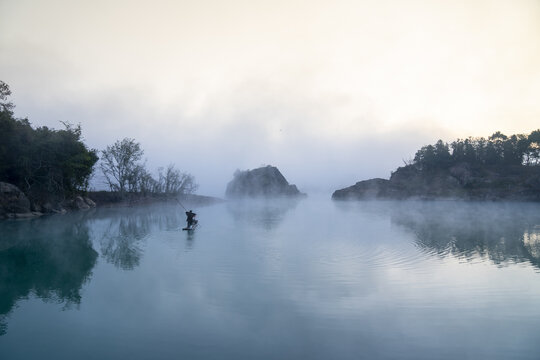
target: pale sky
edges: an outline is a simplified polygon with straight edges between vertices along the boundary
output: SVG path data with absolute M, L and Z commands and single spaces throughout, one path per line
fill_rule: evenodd
M 126 136 L 141 142 L 150 171 L 173 162 L 179 168 L 193 174 L 201 186 L 198 193 L 221 196 L 235 169 L 254 168 L 267 163 L 276 166 L 303 191 L 331 191 L 371 177 L 385 177 L 424 144 L 470 136 L 488 136 L 498 130 L 506 134 L 527 133 L 540 127 L 540 0 L 496 0 L 292 1 L 174 1 L 158 0 L 148 1 L 0 0 L 0 78 L 11 86 L 17 116 L 26 117 L 36 126 L 62 127 L 60 120 L 81 124 L 87 145 L 98 150 Z

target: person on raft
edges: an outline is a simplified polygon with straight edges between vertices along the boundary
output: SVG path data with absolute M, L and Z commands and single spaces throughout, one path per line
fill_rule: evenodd
M 190 229 L 191 229 L 193 225 L 197 224 L 197 220 L 195 219 L 194 219 L 196 215 L 192 210 L 190 210 L 186 212 L 187 220 L 186 218 L 187 224 L 187 228 Z

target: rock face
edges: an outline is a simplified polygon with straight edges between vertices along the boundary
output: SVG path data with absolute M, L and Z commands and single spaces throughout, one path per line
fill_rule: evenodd
M 500 169 L 487 167 L 475 168 L 466 163 L 462 163 L 449 168 L 428 171 L 419 169 L 412 165 L 398 168 L 392 175 L 389 180 L 381 179 L 373 179 L 359 182 L 354 185 L 334 192 L 332 198 L 337 200 L 354 199 L 451 199 L 484 200 L 535 201 L 540 201 L 540 168 L 532 167 L 516 167 L 512 169 L 505 169 L 503 173 Z
M 0 182 L 0 218 L 9 216 L 7 214 L 19 214 L 30 213 L 30 202 L 28 199 L 20 189 L 14 185 L 4 182 Z
M 91 208 L 95 208 L 96 207 L 96 203 L 91 199 L 87 197 L 85 197 L 83 198 L 85 203 Z
M 62 214 L 67 212 L 66 208 L 74 210 L 85 210 L 96 206 L 95 202 L 86 197 L 77 196 L 71 199 L 60 201 L 58 200 L 45 202 L 44 204 L 38 203 L 31 203 L 24 193 L 17 186 L 4 182 L 0 182 L 0 219 L 5 218 L 30 218 L 43 215 L 45 213 L 58 213 Z
M 289 197 L 304 196 L 295 185 L 290 184 L 276 167 L 271 166 L 267 166 L 252 170 L 240 171 L 235 172 L 233 180 L 227 185 L 226 194 L 226 198 L 253 197 Z
M 90 208 L 91 207 L 95 207 L 95 203 L 93 201 L 87 198 L 83 198 L 82 196 L 76 196 L 75 198 L 67 200 L 62 203 L 62 207 L 66 207 L 75 210 L 86 210 Z M 90 203 L 87 201 L 88 199 Z M 93 204 L 93 206 L 90 205 Z
M 335 191 L 332 196 L 333 199 L 369 199 L 392 198 L 399 198 L 399 190 L 389 180 L 378 178 L 358 182 L 354 185 L 346 188 Z

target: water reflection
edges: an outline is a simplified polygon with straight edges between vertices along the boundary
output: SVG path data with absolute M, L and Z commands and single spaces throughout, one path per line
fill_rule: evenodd
M 65 309 L 80 303 L 82 285 L 90 279 L 92 269 L 96 263 L 98 253 L 92 248 L 88 226 L 74 218 L 50 217 L 52 218 L 20 222 L 14 221 L 0 222 L 0 335 L 5 334 L 7 327 L 6 318 L 18 300 L 26 298 L 32 294 L 46 301 L 52 301 L 63 304 Z
M 392 222 L 404 226 L 414 232 L 416 239 L 416 244 L 425 251 L 442 256 L 451 255 L 468 260 L 479 259 L 488 259 L 494 263 L 501 266 L 511 263 L 528 262 L 540 270 L 540 214 L 537 204 L 496 204 L 456 203 L 433 202 L 409 204 L 406 208 L 401 206 L 392 209 Z
M 141 244 L 142 240 L 146 237 L 150 230 L 151 216 L 147 214 L 132 214 L 124 216 L 115 217 L 110 220 L 100 239 L 101 252 L 107 261 L 122 269 L 129 270 L 139 265 L 142 254 Z
M 195 236 L 195 232 L 191 231 L 186 231 L 186 236 L 185 249 L 188 250 L 192 250 L 194 245 Z
M 75 239 L 88 245 L 88 229 L 95 250 L 103 251 L 104 259 L 93 270 L 92 285 L 79 290 L 82 276 L 70 287 L 84 299 L 78 311 L 59 313 L 56 305 L 42 306 L 36 298 L 11 311 L 8 336 L 0 337 L 0 358 L 533 359 L 540 353 L 536 334 L 539 332 L 539 276 L 527 265 L 501 269 L 484 263 L 464 267 L 453 255 L 476 262 L 482 252 L 505 264 L 529 255 L 538 260 L 538 207 L 508 208 L 449 203 L 348 203 L 335 209 L 332 202 L 309 198 L 293 206 L 273 202 L 254 204 L 225 204 L 206 209 L 195 208 L 202 221 L 202 228 L 192 233 L 180 230 L 186 222 L 183 209 L 168 207 L 100 209 L 86 218 L 59 217 L 64 223 L 49 229 L 49 241 L 40 241 L 45 248 L 64 238 L 59 254 Z M 28 241 L 43 231 L 44 220 L 8 224 L 16 226 L 0 232 L 0 254 Z M 36 268 L 45 273 L 64 267 L 51 248 L 27 261 L 47 263 Z M 79 255 L 61 257 L 66 261 L 88 262 Z M 508 260 L 492 255 L 500 251 Z M 2 274 L 2 288 L 9 279 Z M 19 223 L 32 229 L 17 229 Z M 182 251 L 195 245 L 196 251 Z M 21 271 L 14 264 L 10 272 Z
M 99 213 L 98 217 L 105 220 L 106 224 L 98 234 L 99 243 L 101 252 L 106 261 L 124 270 L 131 270 L 139 265 L 143 254 L 143 247 L 146 237 L 156 228 L 161 231 L 179 231 L 184 220 L 183 214 L 174 206 L 147 206 L 143 207 L 105 210 Z
M 282 199 L 256 199 L 232 201 L 227 203 L 227 209 L 239 227 L 247 224 L 262 228 L 266 230 L 272 230 L 279 226 L 285 218 L 287 213 L 298 205 L 300 199 Z

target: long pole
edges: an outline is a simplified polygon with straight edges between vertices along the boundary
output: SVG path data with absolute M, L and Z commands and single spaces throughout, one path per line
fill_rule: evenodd
M 186 210 L 187 212 L 187 210 L 180 201 L 176 198 L 175 198 L 178 203 L 182 206 L 182 209 L 183 207 L 185 211 Z

